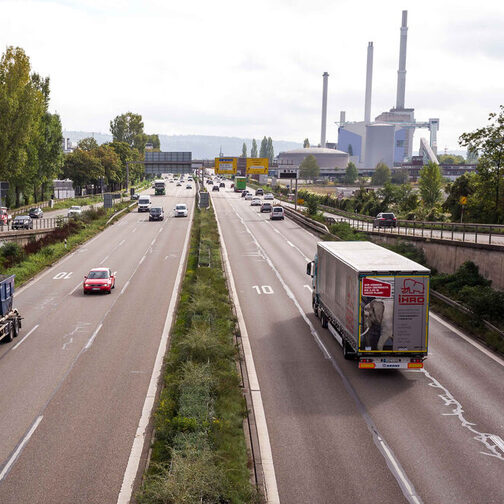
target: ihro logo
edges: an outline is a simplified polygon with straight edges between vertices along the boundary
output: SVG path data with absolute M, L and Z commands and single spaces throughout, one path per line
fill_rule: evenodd
M 404 279 L 403 286 L 401 289 L 401 293 L 399 296 L 399 304 L 406 305 L 423 305 L 425 301 L 425 297 L 424 294 L 425 288 L 424 284 L 413 279 Z

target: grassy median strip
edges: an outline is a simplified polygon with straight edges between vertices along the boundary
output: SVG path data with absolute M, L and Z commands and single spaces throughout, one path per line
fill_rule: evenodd
M 202 211 L 195 209 L 188 264 L 182 287 L 176 321 L 170 338 L 170 348 L 165 361 L 164 385 L 155 415 L 155 434 L 150 465 L 137 500 L 141 504 L 237 503 L 259 503 L 259 495 L 250 481 L 249 462 L 242 423 L 247 413 L 246 403 L 240 388 L 240 378 L 236 368 L 238 353 L 234 340 L 236 324 L 222 267 L 217 226 L 212 208 Z
M 6 243 L 0 250 L 0 269 L 2 273 L 7 275 L 16 274 L 16 287 L 20 287 L 31 278 L 44 269 L 63 257 L 74 249 L 100 232 L 105 228 L 107 220 L 115 213 L 131 204 L 131 201 L 125 201 L 108 210 L 102 207 L 85 211 L 81 217 L 76 219 L 70 219 L 68 223 L 56 228 L 52 233 L 37 241 L 31 241 L 23 247 L 13 243 Z

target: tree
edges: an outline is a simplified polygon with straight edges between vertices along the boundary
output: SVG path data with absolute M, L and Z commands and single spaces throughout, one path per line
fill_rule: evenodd
M 119 156 L 111 146 L 100 146 L 94 152 L 95 156 L 100 162 L 103 168 L 104 176 L 106 184 L 112 186 L 108 189 L 114 190 L 116 186 L 120 184 L 122 180 L 122 171 L 121 160 Z
M 351 144 L 349 144 L 348 147 L 347 151 L 349 156 L 353 156 L 353 148 Z
M 78 148 L 85 151 L 92 151 L 98 148 L 99 146 L 96 140 L 92 137 L 88 137 L 82 139 L 78 142 L 77 147 Z
M 99 159 L 93 155 L 93 152 L 76 149 L 73 153 L 66 155 L 63 168 L 63 177 L 71 179 L 74 183 L 74 187 L 79 188 L 79 189 L 89 184 L 93 184 L 97 185 L 100 180 L 105 174 L 103 167 Z
M 319 176 L 320 172 L 320 168 L 316 159 L 314 155 L 308 155 L 302 162 L 299 167 L 299 178 L 307 180 L 310 179 L 315 180 Z
M 303 148 L 308 148 L 310 147 L 310 143 L 308 138 L 305 138 L 303 144 Z
M 438 164 L 430 162 L 421 169 L 418 184 L 421 197 L 423 202 L 428 209 L 432 208 L 440 201 L 442 194 L 443 181 L 440 169 Z
M 113 136 L 113 141 L 125 142 L 132 147 L 135 145 L 135 139 L 138 143 L 139 138 L 138 137 L 144 134 L 144 123 L 140 114 L 135 114 L 131 112 L 126 113 L 118 116 L 117 115 L 113 121 L 110 121 L 110 130 Z
M 376 186 L 381 186 L 385 184 L 390 181 L 391 177 L 391 172 L 389 167 L 385 163 L 381 162 L 378 163 L 372 176 L 372 184 Z
M 243 142 L 242 148 L 242 152 L 241 156 L 242 158 L 246 158 L 247 156 L 247 147 L 245 142 Z
M 249 157 L 256 158 L 258 157 L 257 143 L 255 139 L 253 139 L 252 142 L 251 152 L 251 156 Z
M 465 164 L 465 160 L 463 156 L 457 155 L 450 155 L 446 154 L 444 155 L 438 155 L 437 157 L 440 164 L 459 165 L 463 165 Z
M 408 182 L 409 178 L 408 171 L 404 168 L 399 168 L 401 169 L 396 169 L 392 171 L 391 178 L 391 182 L 394 184 L 400 185 L 405 184 Z
M 358 171 L 354 163 L 353 162 L 349 162 L 347 166 L 345 174 L 344 181 L 347 184 L 352 184 L 357 180 L 358 176 Z
M 269 160 L 270 163 L 272 163 L 274 156 L 274 151 L 272 139 L 271 137 L 268 137 L 267 143 L 266 156 Z
M 259 156 L 260 158 L 264 158 L 268 157 L 268 153 L 267 151 L 268 145 L 268 141 L 266 137 L 264 136 L 261 142 Z
M 452 220 L 460 221 L 462 207 L 460 201 L 461 196 L 469 199 L 475 193 L 477 182 L 476 184 L 477 174 L 475 173 L 465 173 L 459 177 L 452 183 L 448 185 L 446 191 L 448 195 L 443 205 L 444 210 L 451 213 Z M 469 217 L 470 212 L 466 212 L 466 216 Z
M 504 219 L 504 212 L 501 195 L 500 187 L 502 184 L 502 169 L 504 161 L 504 105 L 500 105 L 500 113 L 491 113 L 488 119 L 490 123 L 488 126 L 480 128 L 470 133 L 465 133 L 460 136 L 459 140 L 459 144 L 466 147 L 472 152 L 478 152 L 480 156 L 478 167 L 478 173 L 482 178 L 488 182 L 488 186 L 493 188 L 493 223 L 501 223 Z

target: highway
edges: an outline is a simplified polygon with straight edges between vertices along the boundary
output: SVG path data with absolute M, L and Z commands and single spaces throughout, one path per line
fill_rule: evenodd
M 153 196 L 153 202 L 164 205 L 166 219 L 162 222 L 149 222 L 147 213 L 131 212 L 15 293 L 14 304 L 24 317 L 22 330 L 15 342 L 0 345 L 0 370 L 3 392 L 0 396 L 0 498 L 1 504 L 16 503 L 117 503 L 127 467 L 131 467 L 130 455 L 147 397 L 151 401 L 153 396 L 149 389 L 155 365 L 160 365 L 169 326 L 169 306 L 173 308 L 174 288 L 182 272 L 184 252 L 187 245 L 194 204 L 194 191 L 167 183 L 167 196 Z M 82 290 L 83 277 L 91 267 L 107 266 L 116 272 L 116 287 L 111 294 L 84 296 Z M 190 208 L 189 218 L 174 218 L 171 211 L 177 202 L 186 202 Z
M 279 501 L 286 504 L 327 503 L 494 503 L 504 503 L 504 386 L 504 361 L 465 337 L 433 314 L 430 318 L 430 355 L 423 370 L 359 371 L 355 362 L 344 360 L 340 346 L 327 329 L 322 329 L 311 308 L 311 280 L 306 274 L 306 263 L 313 258 L 318 239 L 291 221 L 269 221 L 269 214 L 261 214 L 238 194 L 222 190 L 218 193 L 211 192 L 250 345 L 258 381 L 256 395 L 260 389 L 271 448 L 274 471 Z M 267 453 L 264 436 L 259 433 L 263 453 Z

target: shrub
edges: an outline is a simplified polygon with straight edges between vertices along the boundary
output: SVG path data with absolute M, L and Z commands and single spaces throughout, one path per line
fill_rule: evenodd
M 8 268 L 23 261 L 26 255 L 24 249 L 18 244 L 14 242 L 7 242 L 0 249 L 0 255 L 2 259 L 2 265 L 6 268 Z

